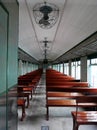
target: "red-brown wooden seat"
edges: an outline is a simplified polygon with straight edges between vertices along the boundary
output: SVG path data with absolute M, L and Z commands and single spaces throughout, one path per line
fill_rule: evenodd
M 67 100 L 63 99 L 48 99 L 46 105 L 47 111 L 46 115 L 46 119 L 49 120 L 49 107 L 74 107 L 76 105 L 76 101 L 72 99 L 65 99 Z
M 59 97 L 57 98 L 62 97 L 67 98 L 65 97 L 71 98 L 75 98 L 80 96 L 84 96 L 83 95 L 82 93 L 72 92 L 47 92 L 47 96 L 48 98 L 53 97 L 57 97 L 55 98 Z
M 46 71 L 46 103 L 47 113 L 46 117 L 48 121 L 49 117 L 49 107 L 76 107 L 76 100 L 74 100 L 80 96 L 84 96 L 86 94 L 94 93 L 95 90 L 91 90 L 88 86 L 89 86 L 88 82 L 77 82 L 80 80 L 76 81 L 77 80 L 73 78 L 73 77 L 65 75 L 61 73 L 54 70 L 49 69 L 47 70 Z M 82 108 L 84 104 L 80 104 L 80 105 Z M 86 107 L 89 107 L 87 106 L 91 104 L 87 104 Z M 97 94 L 97 90 L 96 88 L 96 92 Z
M 23 97 L 21 98 L 26 99 L 27 105 L 26 106 L 28 109 L 29 103 L 29 93 L 18 93 L 18 97 Z
M 28 93 L 28 91 L 31 96 L 31 100 L 32 99 L 32 95 L 33 87 L 31 86 L 20 85 L 22 86 L 18 86 L 18 93 Z
M 72 112 L 73 122 L 73 130 L 78 130 L 79 126 L 82 125 L 97 125 L 97 108 L 95 112 L 95 108 L 93 112 L 93 107 L 97 107 L 97 96 L 82 96 L 84 97 L 77 98 L 76 101 L 76 111 L 72 111 L 71 114 Z M 80 105 L 78 104 L 83 104 L 83 107 L 86 107 L 85 104 L 91 104 L 87 106 L 90 107 L 88 108 L 92 107 L 91 110 L 92 111 L 84 111 L 86 110 L 82 111 L 79 111 L 78 108 Z

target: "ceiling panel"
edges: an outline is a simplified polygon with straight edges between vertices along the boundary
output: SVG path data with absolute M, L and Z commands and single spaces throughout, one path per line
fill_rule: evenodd
M 59 8 L 59 18 L 57 23 L 50 29 L 46 29 L 46 30 L 39 27 L 40 26 L 35 23 L 35 20 L 33 16 L 33 7 L 34 7 L 36 3 L 40 3 L 44 1 L 42 0 L 18 0 L 19 2 L 19 47 L 25 51 L 33 57 L 39 61 L 44 59 L 44 43 L 40 43 L 45 40 L 43 39 L 47 36 L 47 40 L 51 42 L 49 44 L 48 42 L 47 57 L 50 61 L 54 60 L 60 56 L 65 53 L 76 45 L 78 44 L 89 36 L 93 33 L 97 31 L 97 0 L 47 0 L 47 2 L 56 4 Z

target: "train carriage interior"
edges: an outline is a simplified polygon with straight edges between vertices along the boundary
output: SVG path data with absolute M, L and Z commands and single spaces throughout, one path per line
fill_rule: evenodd
M 97 130 L 97 0 L 0 0 L 0 130 L 68 130 Z

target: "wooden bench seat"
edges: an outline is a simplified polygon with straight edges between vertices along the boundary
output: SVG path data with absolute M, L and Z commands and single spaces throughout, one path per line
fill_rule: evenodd
M 82 82 L 79 80 L 74 79 L 73 77 L 69 76 L 63 74 L 50 69 L 49 68 L 46 72 L 46 105 L 47 111 L 46 118 L 48 121 L 49 117 L 49 107 L 76 107 L 76 99 L 80 97 L 84 97 L 82 96 L 92 94 L 97 94 L 97 89 L 90 89 L 89 86 L 88 82 Z M 85 103 L 80 103 L 79 106 L 82 107 L 91 107 L 95 106 L 95 103 L 91 103 L 83 104 Z
M 50 107 L 57 106 L 62 106 L 60 107 L 64 106 L 62 107 L 69 106 L 67 107 L 71 106 L 69 107 L 73 106 L 72 107 L 76 105 L 76 101 L 75 100 L 71 100 L 65 99 L 67 100 L 59 99 L 53 99 L 55 100 L 52 99 L 50 100 L 48 100 L 47 103 L 47 107 L 50 106 Z
M 52 100 L 54 99 L 50 100 L 47 100 L 46 106 L 47 110 L 46 108 L 47 111 L 46 116 L 46 120 L 49 120 L 49 107 L 68 107 L 66 106 L 70 107 L 74 107 L 76 105 L 76 101 L 74 100 L 64 100 L 60 99 L 62 100 L 56 99 Z
M 24 99 L 25 98 L 26 98 L 27 104 L 26 108 L 27 107 L 28 109 L 29 103 L 29 93 L 18 93 L 18 98 L 21 97 Z
M 73 130 L 78 130 L 78 127 L 81 125 L 97 125 L 97 111 L 86 111 L 88 112 L 85 111 L 81 112 L 77 112 L 77 117 L 76 122 L 75 122 L 76 112 L 73 112 L 72 110 L 73 122 Z M 76 127 L 75 124 L 76 123 L 77 123 Z
M 22 108 L 22 112 L 21 121 L 24 119 L 25 115 L 25 106 L 27 102 L 27 106 L 26 107 L 30 106 L 29 105 L 29 96 L 30 94 L 32 100 L 32 95 L 34 92 L 38 82 L 39 82 L 39 80 L 43 71 L 42 69 L 38 69 L 38 70 L 33 71 L 26 74 L 18 77 L 18 81 L 17 94 L 18 98 L 17 102 L 17 106 Z
M 46 118 L 48 121 L 49 117 L 49 107 L 76 107 L 76 99 L 79 97 L 83 97 L 84 95 L 85 94 L 89 94 L 87 95 L 91 94 L 96 95 L 97 93 L 97 89 L 95 88 L 86 88 L 88 87 L 82 88 L 84 87 L 80 88 L 82 87 L 68 88 L 60 87 L 56 86 L 58 87 L 47 87 L 46 98 L 46 105 L 47 111 Z M 85 104 L 81 103 L 78 105 L 81 107 L 88 107 L 88 106 L 90 107 L 96 105 L 92 103 L 88 103 L 84 105 L 86 106 L 83 105 Z
M 31 100 L 32 98 L 32 93 L 34 88 L 32 86 L 28 86 L 22 85 L 21 86 L 19 85 L 17 89 L 18 91 L 18 93 L 28 93 L 28 91 L 31 96 Z
M 72 99 L 65 98 L 67 99 L 48 99 L 47 102 L 46 106 L 47 110 L 46 120 L 47 119 L 48 121 L 49 117 L 49 107 L 76 107 L 76 100 L 71 98 Z M 95 106 L 95 103 L 91 103 L 83 104 L 85 103 L 81 103 L 80 102 L 79 107 L 91 107 Z
M 27 107 L 26 105 L 27 109 L 29 105 L 29 97 L 30 93 L 26 93 L 20 92 L 22 93 L 17 92 L 17 89 L 12 89 L 14 90 L 10 90 L 10 96 L 13 97 L 18 97 L 19 100 L 19 98 L 26 99 L 27 103 Z
M 72 111 L 71 113 L 73 118 L 73 130 L 78 130 L 79 126 L 82 125 L 97 125 L 97 108 L 95 112 L 95 109 L 94 111 L 92 110 L 93 108 L 93 106 L 88 106 L 91 107 L 92 107 L 91 111 L 79 111 L 78 106 L 79 108 L 79 103 L 84 103 L 85 104 L 90 103 L 94 104 L 94 107 L 97 107 L 97 94 L 96 96 L 92 95 L 94 96 L 87 96 L 81 97 L 77 99 L 76 100 L 76 111 Z

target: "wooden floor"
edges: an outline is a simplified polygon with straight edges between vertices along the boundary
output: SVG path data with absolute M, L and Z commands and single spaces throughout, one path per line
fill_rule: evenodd
M 30 101 L 30 105 L 29 108 L 26 109 L 26 119 L 25 117 L 24 121 L 20 121 L 21 114 L 21 110 L 19 108 L 18 113 L 18 130 L 43 130 L 41 129 L 45 127 L 48 128 L 49 126 L 49 130 L 72 130 L 73 126 L 72 118 L 71 113 L 71 111 L 75 110 L 75 108 L 71 108 L 67 107 L 68 108 L 64 107 L 66 108 L 61 107 L 61 108 L 59 107 L 55 108 L 55 107 L 50 108 L 49 114 L 50 113 L 49 121 L 46 121 L 46 110 L 45 106 L 46 102 L 45 97 L 46 99 L 45 90 L 45 76 L 43 73 L 43 75 L 36 90 L 36 94 L 33 95 L 33 99 Z M 81 126 L 80 125 L 79 130 L 97 130 L 97 126 Z

